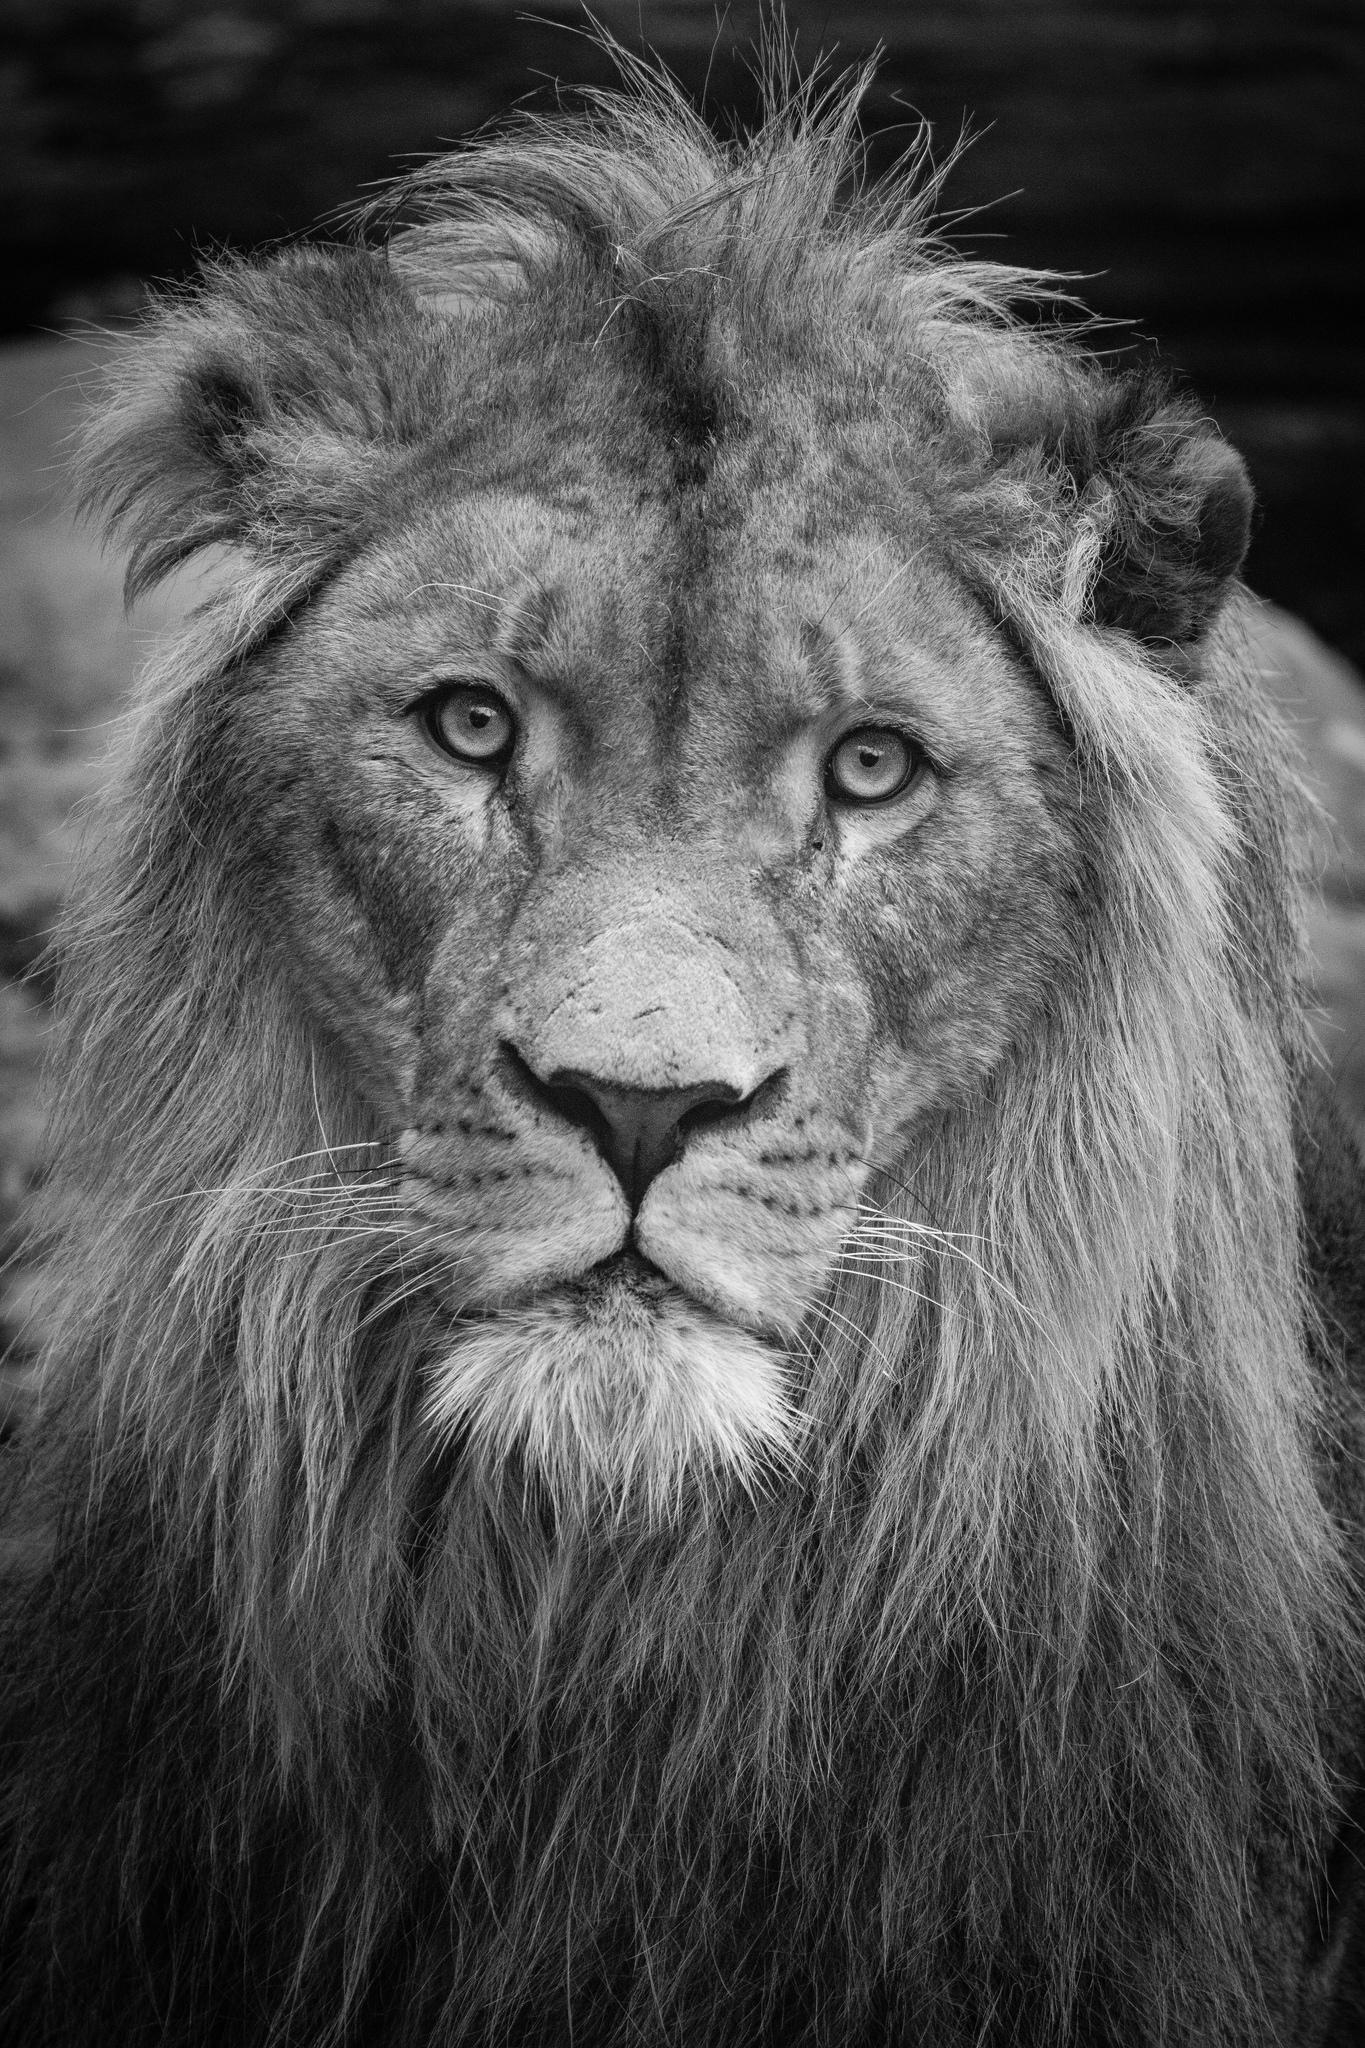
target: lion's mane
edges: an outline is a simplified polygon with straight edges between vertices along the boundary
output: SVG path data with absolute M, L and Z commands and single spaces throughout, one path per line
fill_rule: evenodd
M 135 584 L 215 541 L 252 552 L 152 679 L 65 933 L 54 1101 L 44 1422 L 13 1526 L 32 1567 L 14 1624 L 27 1672 L 10 1715 L 10 2038 L 344 2041 L 374 2028 L 400 2040 L 829 2040 L 1256 2039 L 1256 1874 L 1301 1868 L 1330 1791 L 1317 1720 L 1346 1644 L 1341 1548 L 1313 1471 L 1325 1424 L 1308 1359 L 1292 1117 L 1304 1074 L 1293 793 L 1280 740 L 1256 705 L 1243 602 L 1205 625 L 1222 582 L 1188 541 L 1205 480 L 1160 466 L 1188 415 L 1136 379 L 1116 385 L 1006 307 L 1031 281 L 938 250 L 909 184 L 843 205 L 853 106 L 797 100 L 730 152 L 654 85 L 569 127 L 486 142 L 414 176 L 392 248 L 222 267 L 199 296 L 169 308 L 93 433 L 88 483 L 132 535 Z M 942 392 L 944 429 L 925 474 L 945 548 L 1043 680 L 1084 771 L 1084 886 L 1073 957 L 1037 1029 L 884 1175 L 793 1364 L 804 1425 L 795 1467 L 750 1491 L 698 1482 L 671 1517 L 559 1517 L 514 1468 L 490 1478 L 424 1425 L 435 1318 L 382 1139 L 336 1057 L 306 1022 L 236 884 L 243 841 L 218 686 L 356 543 L 365 489 L 338 452 L 324 477 L 275 395 L 244 429 L 234 363 L 247 336 L 261 392 L 280 391 L 279 355 L 323 439 L 368 410 L 374 434 L 412 445 L 431 373 L 417 316 L 400 329 L 386 295 L 496 294 L 567 245 L 609 316 L 653 305 L 680 350 L 711 292 L 733 290 L 792 348 L 852 296 L 887 306 L 887 342 Z M 191 480 L 160 401 L 189 350 L 245 481 L 235 496 Z M 1141 607 L 1184 547 L 1185 648 L 1152 652 Z M 322 273 L 346 314 L 345 349 L 318 338 Z

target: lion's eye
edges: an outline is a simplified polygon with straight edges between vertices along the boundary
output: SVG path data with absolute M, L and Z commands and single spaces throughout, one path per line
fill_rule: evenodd
M 870 804 L 884 801 L 899 793 L 913 777 L 922 757 L 918 748 L 904 735 L 888 727 L 868 726 L 847 734 L 832 751 L 825 769 L 825 785 L 828 796 L 847 803 Z
M 424 718 L 432 738 L 448 754 L 461 761 L 480 766 L 497 766 L 509 755 L 517 729 L 510 709 L 498 694 L 485 686 L 460 684 L 443 688 L 426 701 Z

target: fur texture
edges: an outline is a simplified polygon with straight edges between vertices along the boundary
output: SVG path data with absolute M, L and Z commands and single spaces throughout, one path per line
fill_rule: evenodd
M 18 1679 L 7 1717 L 7 2038 L 27 2042 L 1253 2042 L 1298 2024 L 1264 1957 L 1312 1893 L 1333 1792 L 1323 1728 L 1352 1671 L 1347 1560 L 1315 1467 L 1326 1430 L 1309 1356 L 1292 1117 L 1304 1074 L 1293 785 L 1253 684 L 1245 600 L 1229 597 L 1248 523 L 1241 465 L 1182 400 L 1007 314 L 1039 281 L 944 254 L 912 181 L 844 203 L 856 99 L 795 96 L 746 144 L 724 151 L 659 82 L 639 75 L 629 96 L 439 161 L 400 188 L 389 244 L 221 266 L 138 341 L 89 439 L 87 488 L 130 541 L 133 589 L 210 543 L 237 550 L 235 575 L 153 677 L 63 944 L 64 1038 L 55 1069 L 46 1408 L 11 1514 L 32 1570 L 12 1601 Z M 631 1088 L 691 1087 L 696 1045 L 748 1109 L 698 1129 L 629 1219 L 612 1173 L 535 1091 L 535 1077 L 570 1072 L 619 960 L 644 997 L 609 1003 L 612 1072 Z M 418 753 L 409 701 L 448 677 L 525 691 L 510 797 Z M 820 785 L 833 702 L 922 736 L 927 764 L 897 809 L 840 810 Z M 595 679 L 555 725 L 544 705 L 578 661 Z M 654 1279 L 615 1264 L 629 1230 Z

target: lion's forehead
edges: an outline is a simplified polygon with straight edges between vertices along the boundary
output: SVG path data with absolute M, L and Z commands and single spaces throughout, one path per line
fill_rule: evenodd
M 717 534 L 709 490 L 688 498 L 653 481 L 598 468 L 571 487 L 474 489 L 429 505 L 343 579 L 331 623 L 334 634 L 364 641 L 366 658 L 352 663 L 361 692 L 375 673 L 373 650 L 402 671 L 475 658 L 513 661 L 570 709 L 577 727 L 618 752 L 686 750 L 701 761 L 745 738 L 761 750 L 798 726 L 866 706 L 872 695 L 924 722 L 942 750 L 980 723 L 981 699 L 1001 697 L 1002 653 L 923 519 L 900 518 L 895 533 L 866 494 L 801 488 L 800 473 L 776 475 L 755 459 L 727 494 L 745 501 L 723 538 Z M 992 700 L 990 717 L 1017 715 Z

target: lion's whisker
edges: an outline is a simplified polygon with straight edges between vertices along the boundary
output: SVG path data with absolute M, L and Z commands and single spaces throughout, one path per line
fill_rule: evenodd
M 829 1322 L 852 1338 L 859 1350 L 866 1350 L 882 1363 L 884 1377 L 892 1378 L 896 1376 L 895 1369 L 881 1346 L 865 1331 L 861 1325 L 845 1312 L 836 1308 L 829 1301 L 822 1301 L 813 1313 L 813 1320 Z M 821 1361 L 807 1345 L 807 1356 L 812 1366 L 817 1368 Z
M 940 1251 L 946 1256 L 963 1264 L 980 1277 L 1010 1305 L 1026 1316 L 1030 1313 L 1023 1302 L 1002 1275 L 963 1248 L 963 1240 L 941 1233 L 935 1233 L 931 1239 L 926 1239 L 932 1249 Z M 870 1245 L 866 1248 L 869 1256 L 882 1256 L 894 1260 L 894 1248 Z M 855 1244 L 859 1241 L 856 1234 L 847 1242 Z
M 410 1234 L 401 1227 L 376 1225 L 372 1227 L 354 1228 L 333 1231 L 302 1243 L 296 1242 L 297 1234 L 283 1230 L 259 1233 L 263 1238 L 281 1241 L 287 1248 L 279 1255 L 286 1259 L 303 1258 L 314 1259 L 334 1249 L 368 1244 L 378 1246 L 408 1243 Z
M 232 1181 L 211 1185 L 199 1185 L 141 1202 L 128 1212 L 133 1216 L 150 1214 L 162 1209 L 195 1202 L 225 1200 L 232 1197 L 249 1195 L 281 1202 L 323 1202 L 368 1193 L 398 1198 L 397 1183 L 384 1179 L 349 1181 L 338 1177 L 319 1178 L 293 1183 L 269 1181 Z

